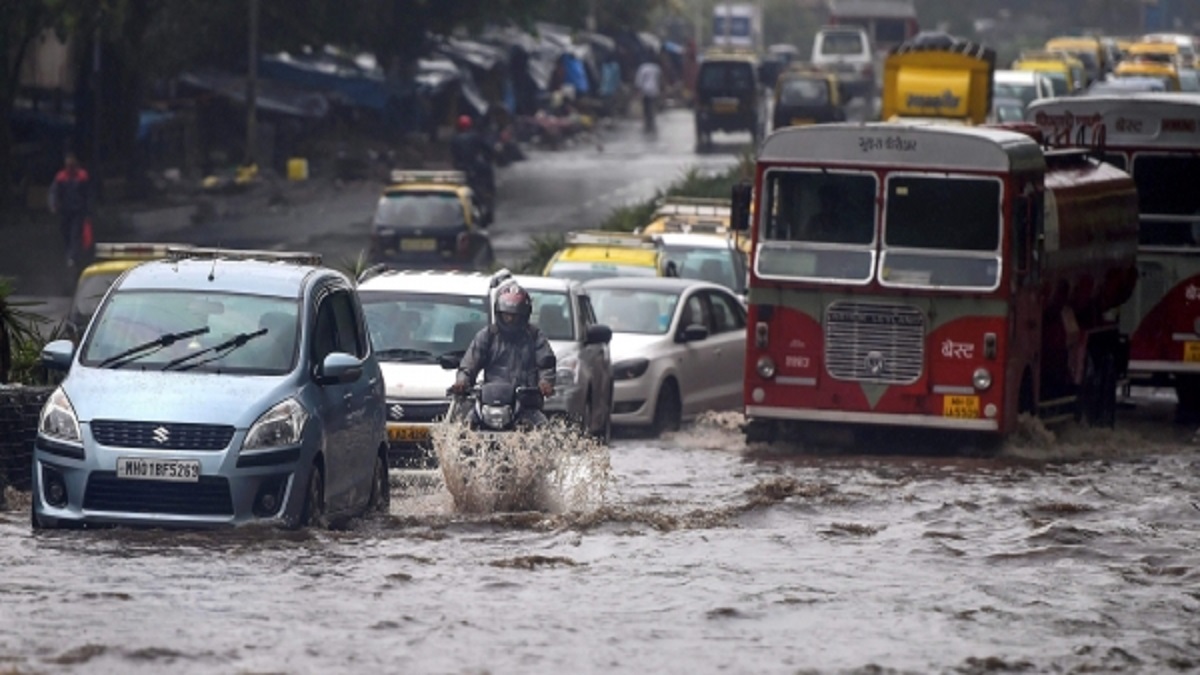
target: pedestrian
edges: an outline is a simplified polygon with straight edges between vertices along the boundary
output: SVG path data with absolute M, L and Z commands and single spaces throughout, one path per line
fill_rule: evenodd
M 661 68 L 653 58 L 646 57 L 635 73 L 634 84 L 642 98 L 644 125 L 644 130 L 648 132 L 656 132 L 656 125 L 655 114 L 661 92 L 663 74 Z
M 91 200 L 91 188 L 89 175 L 85 169 L 80 166 L 77 156 L 72 152 L 68 152 L 65 157 L 63 167 L 56 175 L 49 192 L 49 208 L 52 214 L 58 215 L 60 230 L 66 250 L 66 265 L 70 268 L 75 266 L 80 253 L 85 248 L 84 233 L 85 222 L 89 219 Z

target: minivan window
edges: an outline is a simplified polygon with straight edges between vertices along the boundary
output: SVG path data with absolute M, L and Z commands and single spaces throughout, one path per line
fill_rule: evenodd
M 859 55 L 866 51 L 863 42 L 862 34 L 857 32 L 825 32 L 821 44 L 821 54 L 826 55 Z

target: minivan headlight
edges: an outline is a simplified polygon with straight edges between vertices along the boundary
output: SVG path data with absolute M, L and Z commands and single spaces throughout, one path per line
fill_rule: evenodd
M 298 445 L 300 443 L 303 429 L 309 415 L 300 403 L 293 398 L 289 398 L 276 405 L 259 417 L 251 427 L 243 444 L 243 449 L 252 450 Z
M 649 364 L 649 359 L 639 357 L 620 361 L 612 365 L 612 370 L 614 379 L 619 380 L 630 380 L 639 378 L 647 371 Z
M 556 384 L 562 386 L 567 386 L 575 384 L 578 380 L 580 368 L 580 362 L 577 356 L 567 356 L 558 361 L 556 376 Z
M 76 414 L 70 401 L 60 385 L 49 397 L 40 414 L 38 429 L 39 433 L 54 440 L 77 443 L 81 442 L 81 435 Z

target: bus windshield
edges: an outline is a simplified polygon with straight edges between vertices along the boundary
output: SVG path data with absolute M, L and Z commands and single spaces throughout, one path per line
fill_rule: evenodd
M 993 289 L 999 283 L 1000 261 L 1001 186 L 997 179 L 956 176 L 902 175 L 892 175 L 888 180 L 884 219 L 884 248 L 880 276 L 881 283 L 891 286 Z
M 1200 156 L 1180 154 L 1136 153 L 1133 160 L 1133 176 L 1138 188 L 1140 220 L 1139 245 L 1146 246 L 1185 248 L 1200 248 L 1200 192 L 1190 187 L 1200 169 Z
M 833 281 L 869 282 L 873 268 L 876 214 L 876 178 L 866 173 L 787 170 L 772 170 L 767 173 L 758 250 L 755 260 L 756 273 L 763 277 Z

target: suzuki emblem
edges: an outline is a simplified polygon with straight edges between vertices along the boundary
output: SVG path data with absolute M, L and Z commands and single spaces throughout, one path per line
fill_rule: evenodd
M 170 430 L 162 426 L 159 426 L 153 430 L 152 435 L 153 439 L 160 445 L 167 443 L 170 438 Z
M 867 353 L 865 361 L 866 366 L 870 374 L 877 376 L 883 373 L 885 364 L 884 357 L 881 351 L 873 350 Z
M 403 419 L 405 415 L 405 411 L 402 405 L 397 404 L 390 407 L 390 411 L 394 419 Z

